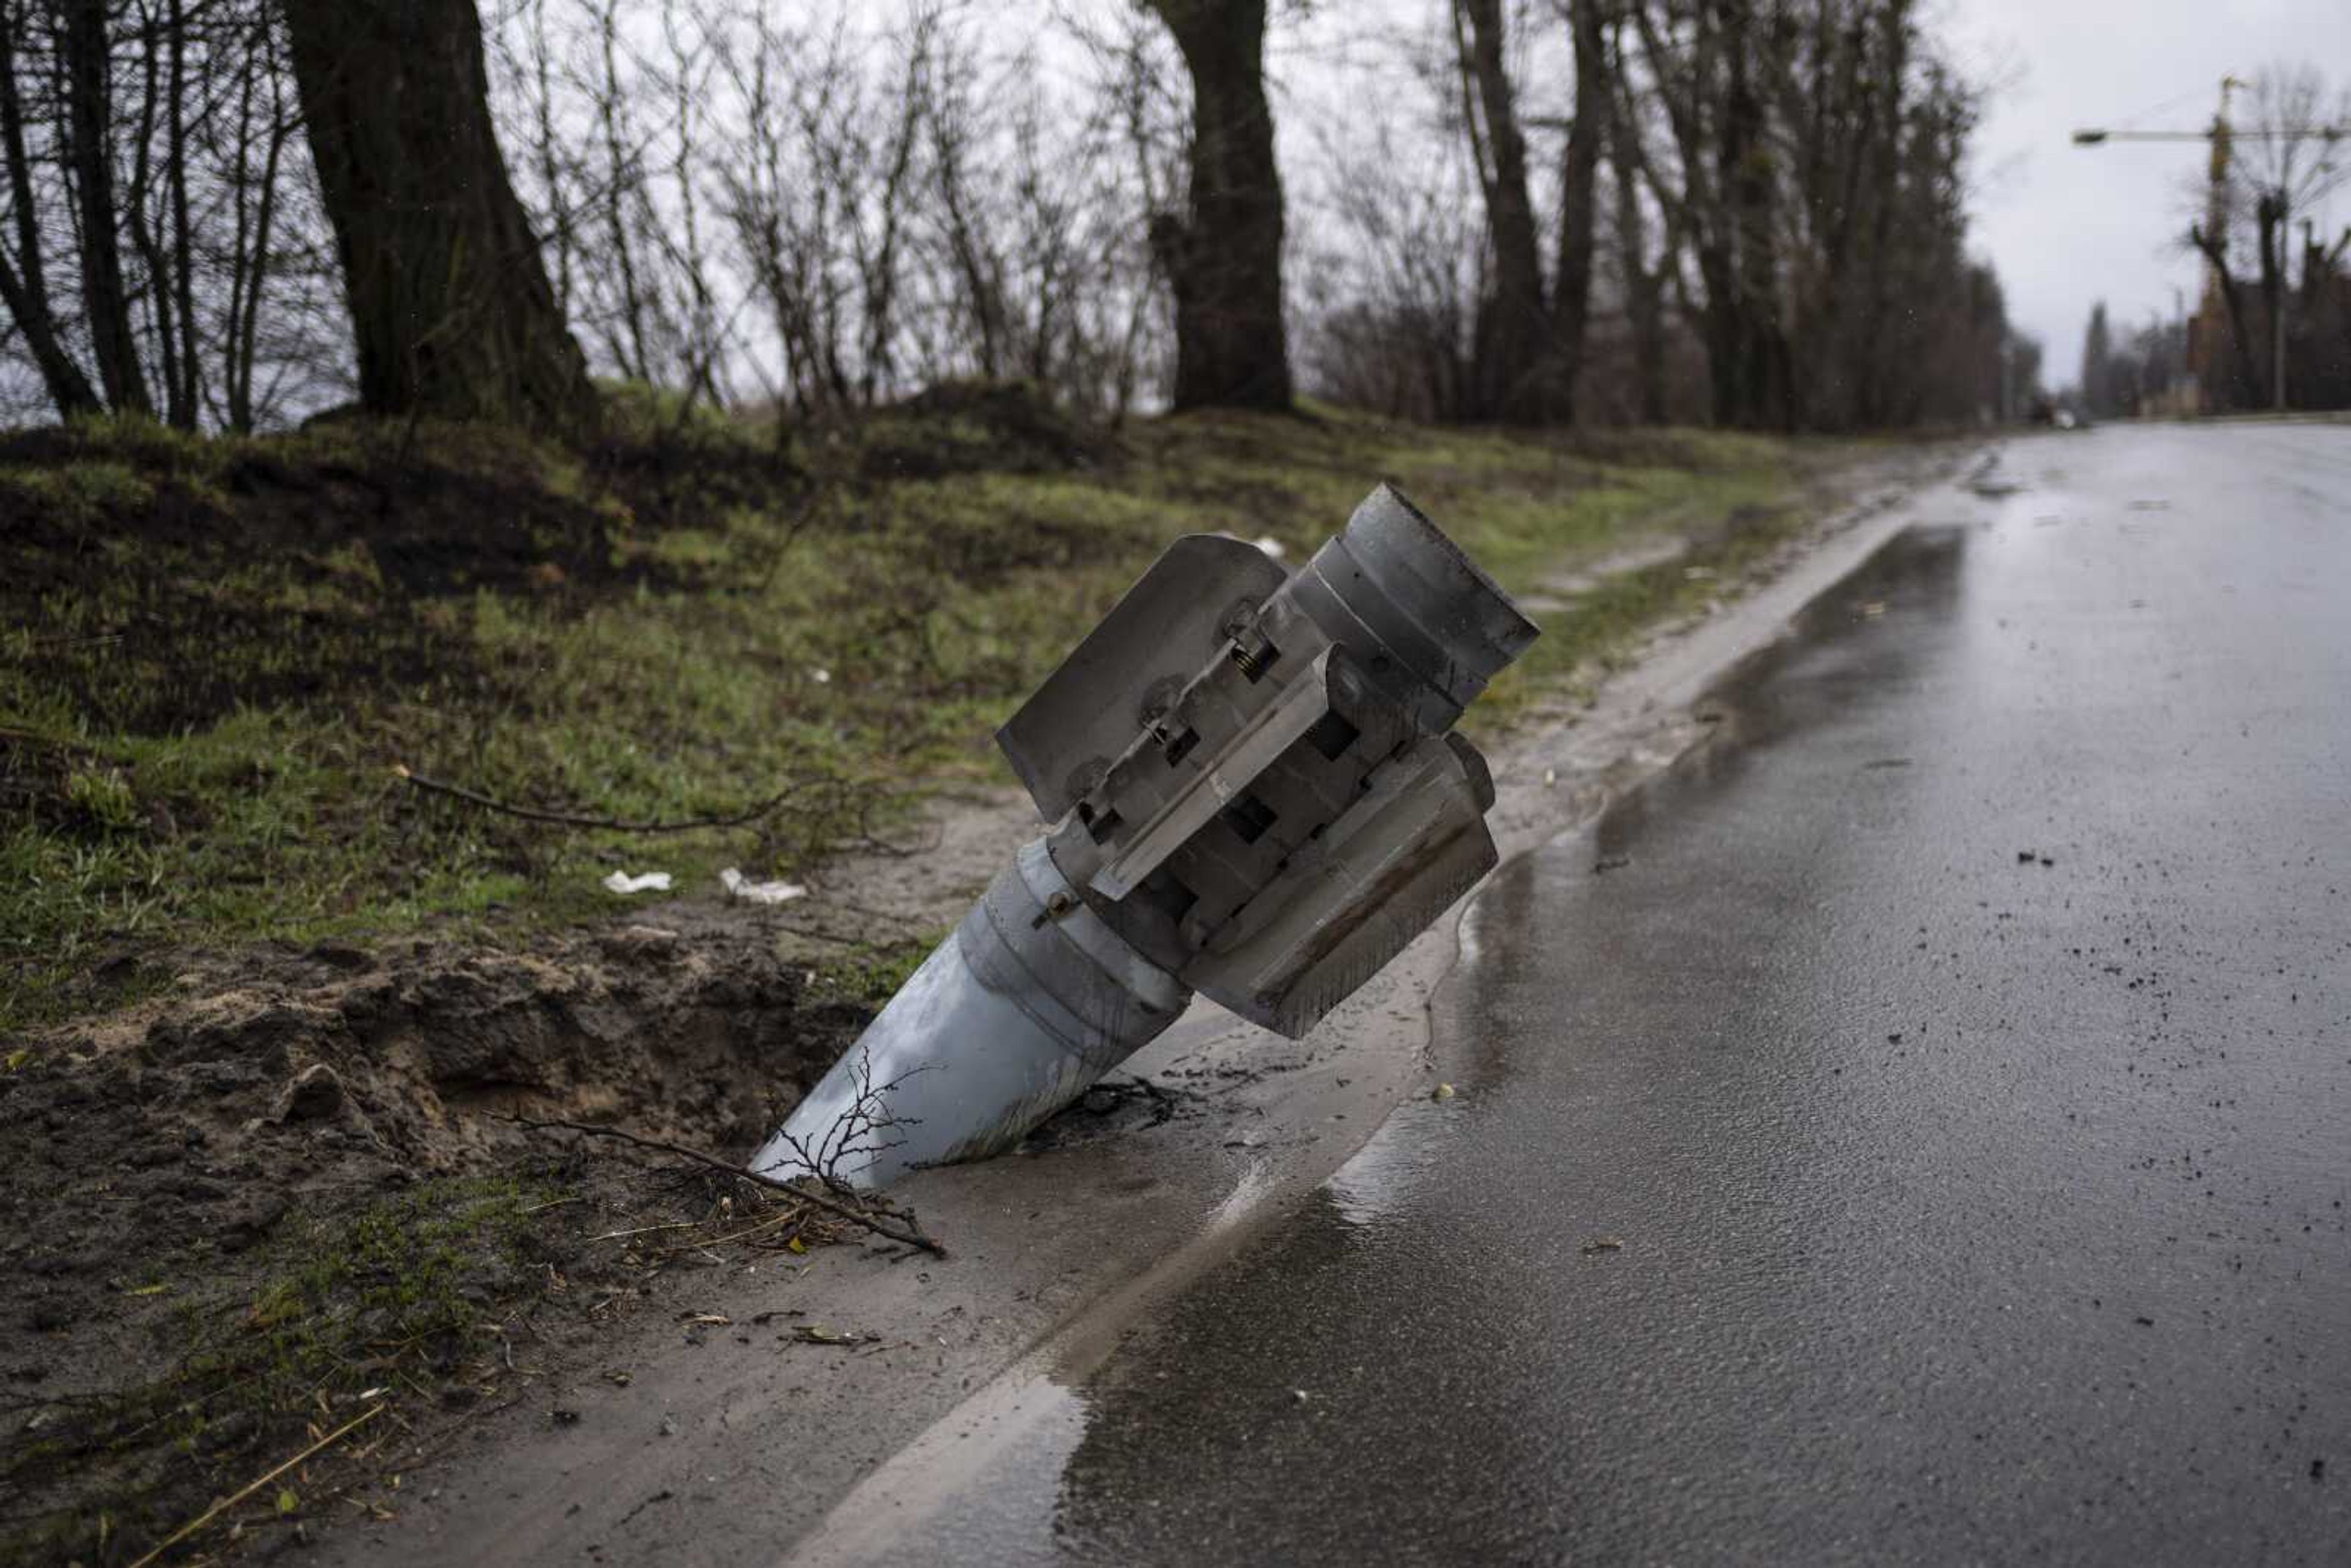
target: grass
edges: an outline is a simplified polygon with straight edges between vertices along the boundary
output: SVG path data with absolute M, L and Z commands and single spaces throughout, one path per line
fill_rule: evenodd
M 133 1289 L 136 1294 L 174 1295 L 163 1340 L 176 1348 L 167 1370 L 147 1382 L 133 1381 L 101 1401 L 84 1401 L 39 1439 L 13 1444 L 0 1461 L 0 1486 L 29 1497 L 62 1484 L 77 1496 L 53 1511 L 20 1517 L 0 1533 L 0 1562 L 120 1561 L 109 1543 L 157 1539 L 281 1455 L 348 1416 L 369 1390 L 411 1392 L 461 1375 L 488 1344 L 481 1303 L 511 1292 L 528 1271 L 529 1216 L 553 1188 L 509 1176 L 439 1178 L 329 1218 L 311 1211 L 289 1220 L 248 1277 L 225 1293 L 200 1280 L 159 1278 Z M 305 1506 L 298 1476 L 273 1491 L 277 1511 L 291 1515 Z
M 909 938 L 884 943 L 864 945 L 846 952 L 814 970 L 818 988 L 824 993 L 878 1008 L 894 996 L 930 954 L 954 930 L 952 926 L 932 929 Z
M 788 876 L 894 820 L 891 809 L 946 782 L 1000 777 L 988 733 L 1173 537 L 1197 530 L 1273 537 L 1301 559 L 1381 476 L 1395 479 L 1508 587 L 1665 527 L 1769 510 L 1790 491 L 1790 449 L 1761 438 L 1681 432 L 1577 439 L 1416 428 L 1321 408 L 1300 419 L 1216 414 L 1144 423 L 1112 443 L 986 402 L 884 416 L 852 436 L 786 447 L 705 417 L 579 455 L 477 429 L 343 426 L 263 439 L 202 441 L 122 420 L 0 439 L 0 1030 L 23 1030 L 120 1001 L 161 982 L 122 956 L 270 938 L 298 943 L 444 925 L 508 929 L 575 921 L 614 906 L 598 882 L 611 868 L 671 870 L 682 889 L 708 887 L 720 866 Z M 1610 583 L 1490 694 L 1496 714 L 1625 647 L 1640 627 L 1703 594 L 1676 570 Z M 805 780 L 797 803 L 754 826 L 649 838 L 535 825 L 405 787 L 394 763 L 506 800 L 631 821 L 723 816 Z

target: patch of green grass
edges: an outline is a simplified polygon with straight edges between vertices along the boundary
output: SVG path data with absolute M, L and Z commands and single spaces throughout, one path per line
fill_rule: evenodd
M 478 1345 L 475 1303 L 511 1285 L 523 1262 L 516 1248 L 527 1230 L 526 1210 L 559 1194 L 507 1175 L 429 1180 L 404 1193 L 368 1204 L 350 1215 L 306 1217 L 272 1250 L 273 1271 L 253 1293 L 242 1328 L 264 1337 L 270 1375 L 256 1393 L 269 1398 L 308 1387 L 347 1363 L 355 1343 L 395 1350 L 421 1346 L 444 1365 Z
M 815 972 L 815 988 L 820 994 L 879 1008 L 895 995 L 935 948 L 950 934 L 952 927 L 942 927 L 925 936 L 856 948 L 820 967 Z
M 1510 589 L 1649 534 L 1775 503 L 1791 482 L 1789 449 L 1762 439 L 1680 431 L 1569 436 L 1419 428 L 1320 407 L 1293 418 L 1190 414 L 1082 438 L 992 391 L 778 448 L 773 426 L 738 426 L 640 391 L 615 400 L 635 423 L 599 453 L 569 454 L 497 431 L 336 423 L 291 436 L 204 442 L 129 420 L 0 438 L 0 507 L 23 518 L 0 582 L 0 1030 L 24 1029 L 120 998 L 77 980 L 110 953 L 270 938 L 301 942 L 453 923 L 509 928 L 572 921 L 619 906 L 598 884 L 611 868 L 668 869 L 691 892 L 726 865 L 785 876 L 892 822 L 926 789 L 1002 775 L 987 735 L 1175 536 L 1208 529 L 1278 539 L 1298 561 L 1383 477 L 1394 479 Z M 1684 592 L 1664 581 L 1609 590 L 1561 618 L 1472 721 L 1489 725 Z M 631 821 L 727 817 L 798 782 L 789 803 L 752 825 L 651 836 L 538 824 L 408 787 L 393 764 L 511 802 Z
M 1804 521 L 1802 513 L 1785 505 L 1763 507 L 1743 501 L 1738 508 L 1745 526 L 1688 553 L 1659 563 L 1608 574 L 1575 598 L 1569 611 L 1542 618 L 1545 632 L 1520 661 L 1497 678 L 1480 700 L 1480 717 L 1505 727 L 1524 716 L 1545 697 L 1557 693 L 1583 697 L 1598 679 L 1624 666 L 1647 633 L 1662 623 L 1695 613 L 1791 536 Z

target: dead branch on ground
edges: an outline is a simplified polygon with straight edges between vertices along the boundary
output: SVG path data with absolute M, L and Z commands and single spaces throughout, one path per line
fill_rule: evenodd
M 912 1246 L 943 1259 L 949 1255 L 943 1245 L 918 1229 L 911 1217 L 883 1206 L 831 1197 L 673 1142 L 642 1136 L 619 1128 L 563 1119 L 540 1119 L 513 1115 L 500 1118 L 531 1131 L 563 1130 L 616 1140 L 643 1149 L 671 1155 L 786 1194 L 891 1240 Z
M 320 1438 L 298 1453 L 208 1508 L 205 1511 L 170 1535 L 133 1563 L 131 1568 L 144 1568 L 160 1559 L 166 1551 L 202 1530 L 220 1515 L 384 1411 L 387 1406 L 379 1403 Z
M 811 785 L 810 780 L 795 780 L 776 795 L 740 812 L 724 816 L 662 821 L 636 821 L 518 805 L 457 785 L 417 774 L 403 764 L 393 763 L 392 773 L 414 789 L 455 799 L 480 808 L 525 820 L 560 826 L 633 833 L 654 834 L 747 826 L 765 819 L 796 799 Z

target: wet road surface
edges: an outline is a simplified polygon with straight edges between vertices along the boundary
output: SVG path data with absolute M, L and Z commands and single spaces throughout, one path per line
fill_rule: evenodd
M 2351 428 L 2247 426 L 2103 432 L 2021 443 L 1948 526 L 1913 528 L 1717 695 L 1715 738 L 1599 823 L 1504 870 L 1479 898 L 1441 1020 L 1455 1097 L 1407 1104 L 1338 1177 L 1142 1325 L 1090 1377 L 974 1414 L 961 1479 L 879 1536 L 891 1561 L 1149 1563 L 2012 1561 L 2213 1563 L 2351 1560 Z

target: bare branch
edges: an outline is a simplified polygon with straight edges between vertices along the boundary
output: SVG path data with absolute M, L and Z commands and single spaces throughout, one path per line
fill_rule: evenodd
M 916 1228 L 912 1217 L 872 1199 L 852 1201 L 813 1191 L 790 1180 L 775 1178 L 680 1144 L 641 1136 L 615 1127 L 561 1119 L 541 1119 L 513 1115 L 499 1117 L 530 1131 L 561 1130 L 614 1140 L 653 1152 L 663 1153 L 783 1193 L 891 1240 L 912 1246 L 943 1259 L 949 1255 L 943 1245 Z

